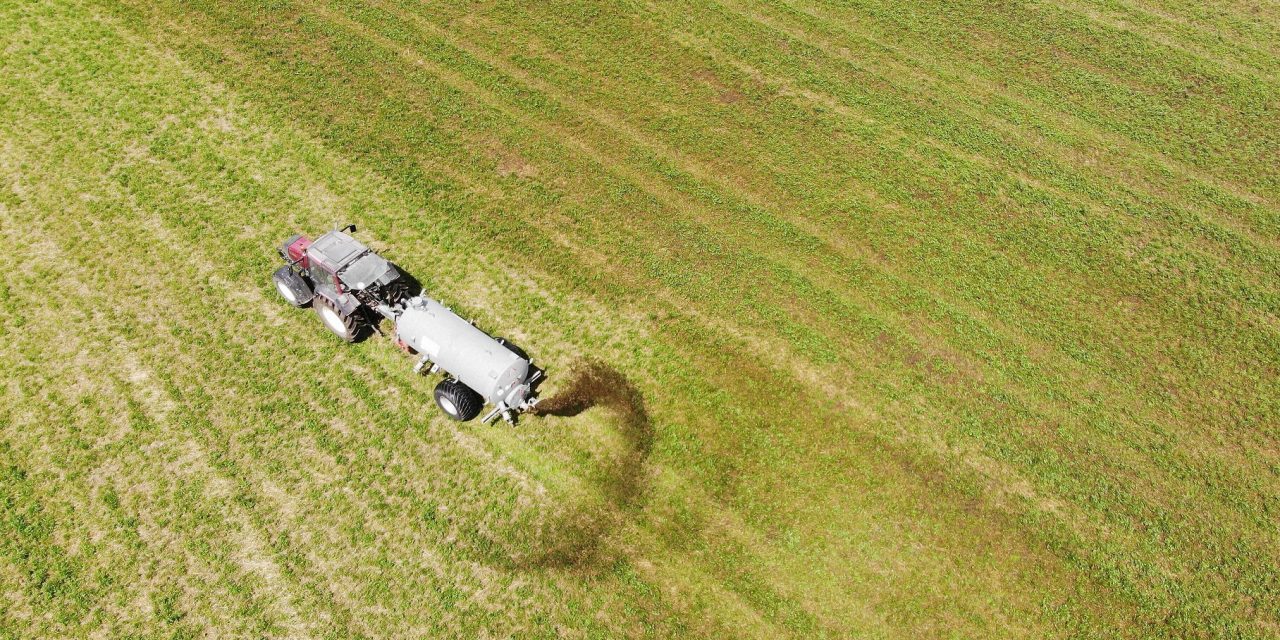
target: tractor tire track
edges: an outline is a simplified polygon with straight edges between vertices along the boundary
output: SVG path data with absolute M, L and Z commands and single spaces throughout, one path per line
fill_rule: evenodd
M 1030 350 L 1042 353 L 1058 352 L 1058 350 L 1031 336 L 1026 329 L 1016 328 L 1011 325 L 994 320 L 990 313 L 985 313 L 915 279 L 906 278 L 899 272 L 874 259 L 869 249 L 864 249 L 854 253 L 833 251 L 833 254 L 854 259 L 885 274 L 898 286 L 910 286 L 927 293 L 940 301 L 944 301 L 954 309 L 961 310 L 967 317 L 978 320 L 1009 335 L 1016 336 L 1019 344 L 1030 345 Z M 397 16 L 413 22 L 420 27 L 429 30 L 433 36 L 439 37 L 497 69 L 515 78 L 529 87 L 548 94 L 561 102 L 565 102 L 564 96 L 549 90 L 545 84 L 536 81 L 491 56 L 484 56 L 473 46 L 465 46 L 444 35 L 440 29 L 423 21 L 412 14 L 393 12 Z M 617 134 L 632 138 L 643 147 L 673 155 L 665 147 L 649 145 L 636 131 L 619 127 L 613 119 L 599 110 L 587 109 L 568 102 L 565 103 L 613 128 Z M 1029 185 L 1047 193 L 1051 193 L 1065 201 L 1079 205 L 1083 203 L 1074 200 L 1059 189 L 1042 184 L 1028 176 L 1022 176 Z M 991 163 L 981 156 L 966 153 L 965 157 L 984 166 L 989 170 L 1000 171 L 1000 167 Z M 696 176 L 705 176 L 706 172 L 684 160 L 673 156 L 684 169 Z M 842 105 L 838 103 L 823 102 L 838 112 L 843 112 Z M 800 225 L 811 234 L 822 233 L 801 221 Z M 861 243 L 852 241 L 838 244 L 848 247 L 861 247 Z M 862 300 L 857 303 L 866 308 L 874 308 L 873 302 Z M 962 152 L 956 149 L 939 149 L 954 155 Z M 833 269 L 828 265 L 829 273 L 838 274 L 839 269 Z M 823 281 L 828 287 L 834 287 L 835 283 Z M 752 198 L 750 202 L 759 203 L 759 198 Z M 832 243 L 827 242 L 828 250 L 833 249 Z M 1090 205 L 1091 209 L 1098 213 L 1096 206 Z
M 1007 324 L 993 320 L 990 313 L 984 313 L 968 304 L 957 302 L 946 295 L 916 282 L 899 277 L 889 268 L 879 268 L 901 285 L 914 286 L 918 290 L 927 292 L 937 300 L 945 302 L 963 315 L 988 325 L 1006 335 L 1014 336 L 1019 344 L 1028 345 L 1029 351 L 1050 352 L 1058 352 L 1049 345 L 1030 336 L 1025 329 L 1016 329 Z M 532 82 L 524 75 L 511 73 L 510 67 L 491 57 L 486 57 L 475 53 L 474 47 L 461 47 L 466 51 L 478 56 L 484 62 L 509 74 L 534 89 L 545 91 L 547 87 Z M 889 317 L 884 309 L 869 300 L 861 300 L 857 303 L 864 309 L 873 312 L 876 317 L 885 322 L 889 322 Z M 1059 353 L 1058 365 L 1077 370 L 1081 368 L 1080 363 L 1066 358 L 1064 354 Z M 1063 416 L 1071 412 L 1069 401 L 1064 401 L 1052 409 Z M 1067 196 L 1058 190 L 1038 183 L 1033 183 L 1041 189 L 1067 199 Z M 986 162 L 985 157 L 968 154 L 968 158 L 975 162 Z M 841 111 L 842 104 L 832 102 L 827 105 L 838 111 Z M 634 137 L 638 135 L 633 131 L 619 130 L 618 133 Z M 587 115 L 599 118 L 601 113 L 597 110 L 590 110 Z M 726 331 L 741 334 L 741 328 L 733 328 Z M 440 36 L 439 28 L 431 28 L 433 35 Z M 1026 389 L 1020 389 L 1022 396 L 1026 396 L 1031 392 Z M 1025 482 L 1017 482 L 1012 486 L 1025 487 Z M 874 264 L 865 254 L 861 260 Z M 951 153 L 962 153 L 956 149 L 949 149 Z M 805 377 L 811 380 L 817 377 L 811 374 Z M 559 100 L 564 98 L 559 95 L 552 95 Z M 994 166 L 987 166 L 988 169 L 999 170 Z M 1025 493 L 1025 488 L 1019 488 L 1019 493 Z M 410 19 L 401 13 L 396 15 Z M 857 115 L 849 112 L 850 118 Z M 639 144 L 645 144 L 643 140 L 638 140 Z M 983 464 L 984 469 L 990 465 Z
M 707 171 L 694 161 L 682 157 L 668 147 L 644 139 L 641 133 L 617 121 L 615 117 L 601 110 L 583 106 L 495 56 L 486 55 L 478 46 L 463 42 L 416 14 L 388 8 L 389 13 L 408 22 L 515 79 L 527 87 L 543 93 L 578 112 L 598 121 L 620 136 L 629 138 L 642 147 L 666 155 L 691 174 L 706 182 L 715 182 L 730 201 L 744 192 L 750 204 L 761 205 L 761 198 L 722 182 L 707 179 Z M 825 248 L 834 256 L 851 259 L 881 273 L 896 287 L 924 292 L 958 312 L 964 317 L 986 325 L 1014 339 L 1032 352 L 1059 354 L 1058 364 L 1075 368 L 1079 363 L 1066 357 L 1057 347 L 1031 335 L 1028 330 L 999 320 L 990 312 L 976 307 L 887 265 L 876 259 L 872 250 L 856 239 L 844 238 L 839 242 L 825 241 Z M 1015 172 L 1014 176 L 1029 186 L 1077 206 L 1085 206 L 1098 215 L 1105 213 L 1096 200 L 1080 201 L 1058 188 L 1044 184 L 1034 178 Z M 990 171 L 1001 172 L 1009 169 L 981 155 L 972 154 L 937 140 L 938 150 L 955 157 L 973 162 Z M 832 96 L 815 96 L 810 98 L 835 111 L 852 118 L 870 118 L 868 114 L 857 114 Z M 830 236 L 829 230 L 812 227 L 804 219 L 787 221 L 797 224 L 814 238 Z M 867 310 L 875 309 L 880 320 L 888 322 L 888 318 L 873 300 L 862 298 L 852 302 Z M 867 195 L 884 207 L 894 207 L 892 203 L 870 189 Z M 839 290 L 839 281 L 818 280 L 833 291 Z M 1261 321 L 1277 324 L 1276 318 L 1259 311 Z M 706 55 L 724 55 L 705 42 Z M 824 265 L 831 274 L 842 274 L 837 266 L 829 263 Z M 746 66 L 743 71 L 752 76 L 763 75 L 758 71 Z M 1206 252 L 1205 258 L 1220 262 L 1220 257 Z M 802 36 L 788 30 L 787 35 L 806 41 Z M 803 270 L 803 266 L 789 261 L 789 266 Z M 779 78 L 768 78 L 773 82 L 786 83 Z M 897 130 L 898 135 L 907 135 L 905 131 Z M 1114 292 L 1113 297 L 1120 298 L 1120 293 Z M 387 6 L 384 1 L 376 6 Z M 842 252 L 836 247 L 847 247 Z M 739 62 L 729 59 L 731 65 Z
M 203 280 L 223 291 L 228 298 L 248 295 L 251 308 L 262 310 L 268 322 L 260 324 L 279 324 L 279 318 L 275 311 L 275 305 L 267 301 L 255 290 L 244 290 L 218 275 L 219 271 L 212 260 L 204 256 L 197 247 L 176 237 L 165 224 L 153 216 L 142 214 L 137 216 L 146 232 L 153 234 L 156 241 L 147 244 L 171 247 L 188 256 L 189 268 L 198 271 L 198 280 Z M 475 457 L 480 464 L 525 487 L 520 492 L 526 495 L 541 495 L 540 485 L 526 474 L 517 470 L 488 450 L 475 436 L 451 427 L 448 431 L 461 448 Z M 158 166 L 154 168 L 164 174 L 167 184 L 178 185 L 180 190 L 192 188 L 189 180 L 168 166 Z M 378 525 L 380 521 L 365 510 L 366 526 L 376 532 L 387 533 L 390 529 Z M 384 371 L 382 377 L 393 381 L 408 380 L 403 371 Z M 256 341 L 235 337 L 230 343 L 252 351 Z M 402 393 L 402 397 L 412 397 L 414 390 L 408 382 L 394 384 Z M 173 343 L 171 349 L 180 353 L 190 349 L 181 343 Z M 266 486 L 265 478 L 255 478 L 250 484 L 254 486 Z M 444 575 L 438 565 L 433 572 L 443 580 Z M 132 205 L 139 211 L 144 210 L 135 199 Z M 198 353 L 188 359 L 193 363 L 198 362 Z M 485 573 L 478 567 L 473 575 L 481 576 Z M 369 371 L 361 371 L 361 378 L 369 378 Z M 345 361 L 349 358 L 344 353 L 338 360 Z M 291 552 L 287 549 L 279 552 L 288 556 Z M 192 190 L 190 197 L 194 198 L 199 195 Z M 348 368 L 360 368 L 348 362 Z M 365 405 L 368 409 L 375 410 L 374 405 Z
M 129 201 L 127 215 L 103 218 L 92 215 L 82 216 L 71 236 L 114 240 L 126 246 L 171 247 L 171 252 L 154 251 L 135 261 L 94 274 L 104 284 L 136 281 L 171 263 L 183 265 L 170 275 L 178 282 L 197 284 L 215 300 L 235 300 L 243 289 L 234 278 L 219 278 L 220 269 L 192 243 L 184 241 L 182 235 L 173 233 L 174 229 L 187 230 L 201 222 L 197 214 L 169 210 L 166 215 L 177 216 L 166 222 L 165 216 L 153 216 L 133 191 L 126 194 Z M 208 305 L 194 304 L 186 296 L 190 291 L 185 286 L 182 292 L 161 290 L 161 294 L 147 299 L 142 311 L 131 312 L 137 327 L 148 329 L 156 347 L 166 353 L 141 361 L 144 365 L 164 370 L 164 376 L 178 375 L 165 391 L 179 406 L 192 396 L 178 389 L 183 385 L 212 387 L 229 378 L 227 373 L 204 380 L 192 377 L 206 373 L 219 373 L 202 364 L 201 348 L 165 329 L 157 322 L 200 327 L 209 325 L 207 344 L 217 344 L 235 359 L 251 363 L 250 357 L 260 353 L 261 342 L 248 335 L 220 332 Z M 240 463 L 244 459 L 223 440 L 227 430 L 207 429 L 203 426 L 217 427 L 216 422 L 196 420 L 194 424 L 183 424 L 189 434 L 196 433 L 197 459 L 209 460 L 216 453 L 219 457 L 220 486 L 233 487 L 250 505 L 238 514 L 254 521 L 260 534 L 269 536 L 273 528 L 262 524 L 263 520 L 279 520 L 279 516 L 266 506 L 271 501 L 262 499 L 265 492 L 252 489 L 266 484 L 255 480 Z M 260 304 L 243 305 L 259 312 L 249 318 L 260 324 L 274 323 L 280 316 L 259 296 Z M 303 599 L 296 577 L 284 576 L 294 581 L 286 590 L 289 597 Z M 287 564 L 285 556 L 293 556 L 293 550 L 285 547 L 272 559 L 278 567 Z M 135 190 L 147 187 L 146 176 L 132 175 L 129 180 Z M 246 545 L 249 559 L 258 557 L 252 550 L 267 547 L 250 543 Z M 160 166 L 158 170 L 169 180 L 175 180 L 172 168 Z M 372 529 L 382 521 L 366 513 L 367 528 Z M 151 312 L 172 312 L 170 317 L 152 317 Z M 74 113 L 62 113 L 67 122 L 75 122 Z M 89 257 L 75 263 L 89 267 Z M 128 376 L 138 375 L 134 372 L 124 372 Z M 91 141 L 94 136 L 83 136 Z
M 977 152 L 970 151 L 934 136 L 907 131 L 871 116 L 869 111 L 855 108 L 846 101 L 829 94 L 795 86 L 792 81 L 768 74 L 729 54 L 702 38 L 687 32 L 680 32 L 688 46 L 724 61 L 741 72 L 787 90 L 786 94 L 803 98 L 821 106 L 913 139 L 923 138 L 934 150 L 1006 176 L 1035 190 L 1049 193 L 1066 202 L 1085 206 L 1098 215 L 1111 210 L 1095 197 L 1084 199 L 1026 173 L 1018 167 Z M 1212 187 L 1252 205 L 1265 207 L 1269 200 L 1241 186 L 1172 160 L 1163 151 L 1141 146 L 1136 140 L 1100 131 L 1070 114 L 995 87 L 989 81 L 949 67 L 967 86 L 983 88 L 987 96 L 999 96 L 1035 113 L 1053 112 L 1072 135 L 1095 141 L 1094 148 L 1109 149 L 1118 146 L 1133 157 L 1149 157 L 1174 170 L 1184 179 Z M 849 52 L 798 27 L 789 26 L 727 0 L 718 0 L 719 4 L 743 19 L 818 50 L 828 57 L 867 71 L 889 83 L 890 78 L 870 68 Z M 1179 205 L 1199 217 L 1199 223 L 1223 232 L 1233 233 L 1256 250 L 1276 250 L 1280 243 L 1250 223 L 1184 202 Z M 985 116 L 957 99 L 948 102 L 950 112 L 962 114 L 973 122 L 1022 141 L 1028 132 L 1002 120 Z M 1093 163 L 1092 159 L 1041 136 L 1025 143 L 1030 150 L 1050 150 L 1068 166 L 1087 166 Z M 889 61 L 885 64 L 903 75 L 917 79 L 916 89 L 924 94 L 936 93 L 936 82 L 921 82 L 927 77 L 919 71 L 919 66 L 908 67 Z M 1150 201 L 1163 200 L 1149 182 L 1137 183 L 1126 179 L 1122 182 L 1130 193 L 1121 192 L 1120 197 L 1132 201 L 1132 194 L 1144 195 Z M 924 62 L 896 46 L 873 42 L 923 66 Z M 1184 226 L 1167 220 L 1156 219 L 1169 234 L 1179 234 Z M 1114 187 L 1100 183 L 1105 192 L 1114 192 Z M 816 14 L 804 13 L 817 21 L 823 19 Z M 839 34 L 854 35 L 841 26 Z M 1205 254 L 1217 261 L 1222 256 Z
M 920 70 L 940 65 L 968 87 L 981 87 L 984 97 L 995 96 L 1012 102 L 1032 113 L 1052 112 L 1060 124 L 1068 126 L 1071 134 L 1091 140 L 1096 148 L 1120 148 L 1132 155 L 1147 155 L 1184 178 L 1211 186 L 1246 202 L 1265 205 L 1269 200 L 1243 186 L 1172 158 L 1164 151 L 1144 146 L 1141 142 L 1119 134 L 1102 130 L 1054 104 L 1039 101 L 1035 98 L 994 84 L 989 80 L 972 74 L 953 62 L 946 60 L 923 59 L 900 45 L 885 42 L 851 30 L 836 20 L 816 11 L 787 4 L 788 8 L 824 25 L 831 32 L 866 40 L 882 50 L 894 53 L 897 59 L 908 60 L 915 64 L 908 66 L 892 59 L 879 61 L 903 75 L 921 80 L 928 78 L 943 80 L 941 75 L 928 76 Z M 718 4 L 744 19 L 817 49 L 829 57 L 860 68 L 864 63 L 848 52 L 798 26 L 789 26 L 731 0 L 715 0 Z M 1009 124 L 997 119 L 987 118 L 964 105 L 953 105 L 968 116 L 988 126 L 995 126 L 1021 134 L 1017 129 L 1008 129 Z M 1150 185 L 1130 184 L 1137 192 L 1143 192 Z M 921 88 L 934 87 L 937 83 L 921 82 Z
M 327 9 L 315 9 L 327 20 L 343 26 L 347 29 L 396 53 L 410 63 L 424 69 L 459 90 L 476 97 L 508 117 L 541 132 L 550 139 L 566 141 L 574 148 L 608 171 L 619 174 L 641 186 L 655 196 L 688 208 L 693 208 L 683 196 L 670 192 L 632 170 L 624 170 L 592 147 L 581 141 L 571 132 L 558 126 L 540 121 L 508 105 L 500 98 L 450 70 L 418 56 L 411 49 L 369 29 L 366 25 Z M 818 388 L 826 393 L 826 397 L 847 398 L 840 387 L 829 381 L 838 378 L 808 370 L 800 364 L 806 360 L 790 345 L 757 336 L 761 340 L 773 344 L 764 351 L 778 354 L 776 361 L 792 363 L 789 367 L 797 377 L 811 383 L 819 381 Z M 973 460 L 971 452 L 969 466 L 981 470 L 982 475 L 990 479 L 1009 478 L 1000 494 L 1030 495 L 1029 484 L 1007 469 L 1001 472 L 992 471 L 998 466 L 993 459 L 984 456 L 979 460 Z M 735 323 L 711 322 L 708 315 L 686 311 L 684 315 L 700 319 L 704 326 L 728 335 L 743 336 L 756 334 Z M 680 298 L 661 294 L 666 304 L 687 307 Z M 1056 504 L 1055 500 L 1037 498 L 1033 501 L 1040 504 Z M 600 266 L 610 270 L 610 262 L 601 255 Z M 948 453 L 948 450 L 935 448 L 934 453 Z M 883 309 L 875 316 L 884 321 Z M 1064 400 L 1061 411 L 1069 410 Z
M 85 381 L 81 384 L 93 385 L 85 391 L 91 398 L 131 398 L 142 408 L 147 418 L 158 424 L 171 424 L 170 415 L 177 405 L 174 398 L 148 381 L 154 377 L 120 341 L 127 339 L 123 333 L 109 329 L 95 334 L 92 342 L 80 340 L 76 333 L 65 333 L 60 339 L 77 352 L 76 357 L 67 360 L 67 366 L 87 371 L 115 373 L 106 383 Z M 101 284 L 115 280 L 114 276 L 126 276 L 91 263 L 69 257 L 78 253 L 66 251 L 54 241 L 41 244 L 39 261 L 43 264 L 56 267 L 66 283 L 75 283 L 66 299 L 91 302 L 94 297 L 86 298 L 84 292 L 104 292 L 96 295 L 106 298 L 109 288 Z M 143 543 L 155 550 L 155 557 L 166 558 L 175 555 L 182 559 L 176 563 L 163 563 L 170 567 L 167 572 L 163 569 L 153 575 L 211 575 L 224 584 L 234 576 L 177 546 L 167 528 L 141 512 L 140 534 Z M 281 595 L 279 585 L 272 578 L 273 565 L 260 563 L 263 555 L 254 553 L 253 549 L 262 547 L 259 532 L 246 522 L 245 515 L 229 502 L 236 533 L 248 554 L 243 557 L 242 568 L 260 576 L 268 584 L 273 584 L 279 611 L 294 638 L 306 635 L 296 623 L 299 619 L 287 593 Z M 179 470 L 184 478 L 196 467 L 204 472 L 201 477 L 213 479 L 214 487 L 227 487 L 231 481 L 227 476 L 208 465 L 208 456 L 197 435 L 185 441 L 196 455 L 187 458 Z M 141 466 L 128 469 L 116 468 L 114 472 L 101 468 L 94 472 L 107 474 L 97 482 L 125 485 Z M 23 226 L 25 232 L 47 240 L 66 236 L 29 220 Z M 183 576 L 179 581 L 188 594 L 195 587 Z M 131 433 L 137 426 L 124 423 L 123 434 Z M 225 493 L 212 495 L 214 499 L 225 500 L 229 497 Z M 172 443 L 172 447 L 183 448 L 184 443 Z M 197 611 L 191 611 L 197 620 L 202 615 Z

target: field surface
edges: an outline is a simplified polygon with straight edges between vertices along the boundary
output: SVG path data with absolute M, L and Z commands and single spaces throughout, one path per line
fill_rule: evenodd
M 1280 637 L 1280 4 L 1251 0 L 881 1 L 877 0 L 485 2 L 226 0 L 0 1 L 0 638 L 951 637 Z M 621 373 L 643 405 L 604 404 L 572 417 L 526 417 L 516 426 L 449 423 L 430 402 L 434 378 L 411 376 L 411 362 L 383 337 L 346 346 L 277 298 L 269 280 L 282 239 L 346 224 L 483 328 L 513 339 L 549 370 L 549 396 L 585 367 Z

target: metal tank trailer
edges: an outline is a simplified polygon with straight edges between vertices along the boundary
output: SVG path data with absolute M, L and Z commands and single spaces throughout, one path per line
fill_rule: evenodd
M 516 415 L 533 407 L 537 401 L 535 387 L 544 374 L 521 350 L 503 339 L 491 336 L 441 303 L 420 293 L 414 296 L 410 280 L 393 265 L 347 233 L 356 231 L 354 225 L 323 234 L 313 241 L 302 235 L 291 236 L 278 250 L 287 264 L 273 273 L 273 282 L 280 295 L 295 308 L 310 304 L 323 324 L 334 334 L 352 343 L 366 326 L 376 327 L 379 316 L 394 322 L 394 339 L 401 348 L 420 357 L 413 371 L 444 372 L 445 377 L 434 389 L 435 402 L 448 417 L 462 422 L 476 417 L 486 404 L 494 407 L 484 418 L 485 423 L 500 415 L 512 423 Z

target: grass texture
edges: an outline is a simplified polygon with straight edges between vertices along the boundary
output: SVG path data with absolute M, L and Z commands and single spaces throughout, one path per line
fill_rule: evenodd
M 0 637 L 329 638 L 506 637 L 1273 637 L 1280 632 L 1280 33 L 1280 10 L 1267 2 L 1162 0 L 971 1 L 753 0 L 527 2 L 62 0 L 0 3 L 0 390 Z M 279 302 L 269 282 L 280 240 L 346 223 L 448 303 L 524 347 L 549 373 L 547 393 L 604 385 L 626 390 L 508 425 L 451 424 L 431 404 L 431 386 L 386 339 L 341 345 L 310 315 Z

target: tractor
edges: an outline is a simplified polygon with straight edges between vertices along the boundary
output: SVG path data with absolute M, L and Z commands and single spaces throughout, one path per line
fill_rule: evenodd
M 286 264 L 275 271 L 272 278 L 280 297 L 296 308 L 310 305 L 326 328 L 346 342 L 355 342 L 367 327 L 375 330 L 383 317 L 394 324 L 394 341 L 399 347 L 418 358 L 414 373 L 443 371 L 445 377 L 435 386 L 434 399 L 442 411 L 451 419 L 465 422 L 477 416 L 486 404 L 494 407 L 483 421 L 488 422 L 500 415 L 513 424 L 516 416 L 537 404 L 536 389 L 545 372 L 534 365 L 523 351 L 504 339 L 493 337 L 453 312 L 450 308 L 416 290 L 411 278 L 348 233 L 355 233 L 354 224 L 311 239 L 303 235 L 292 236 L 277 249 Z

